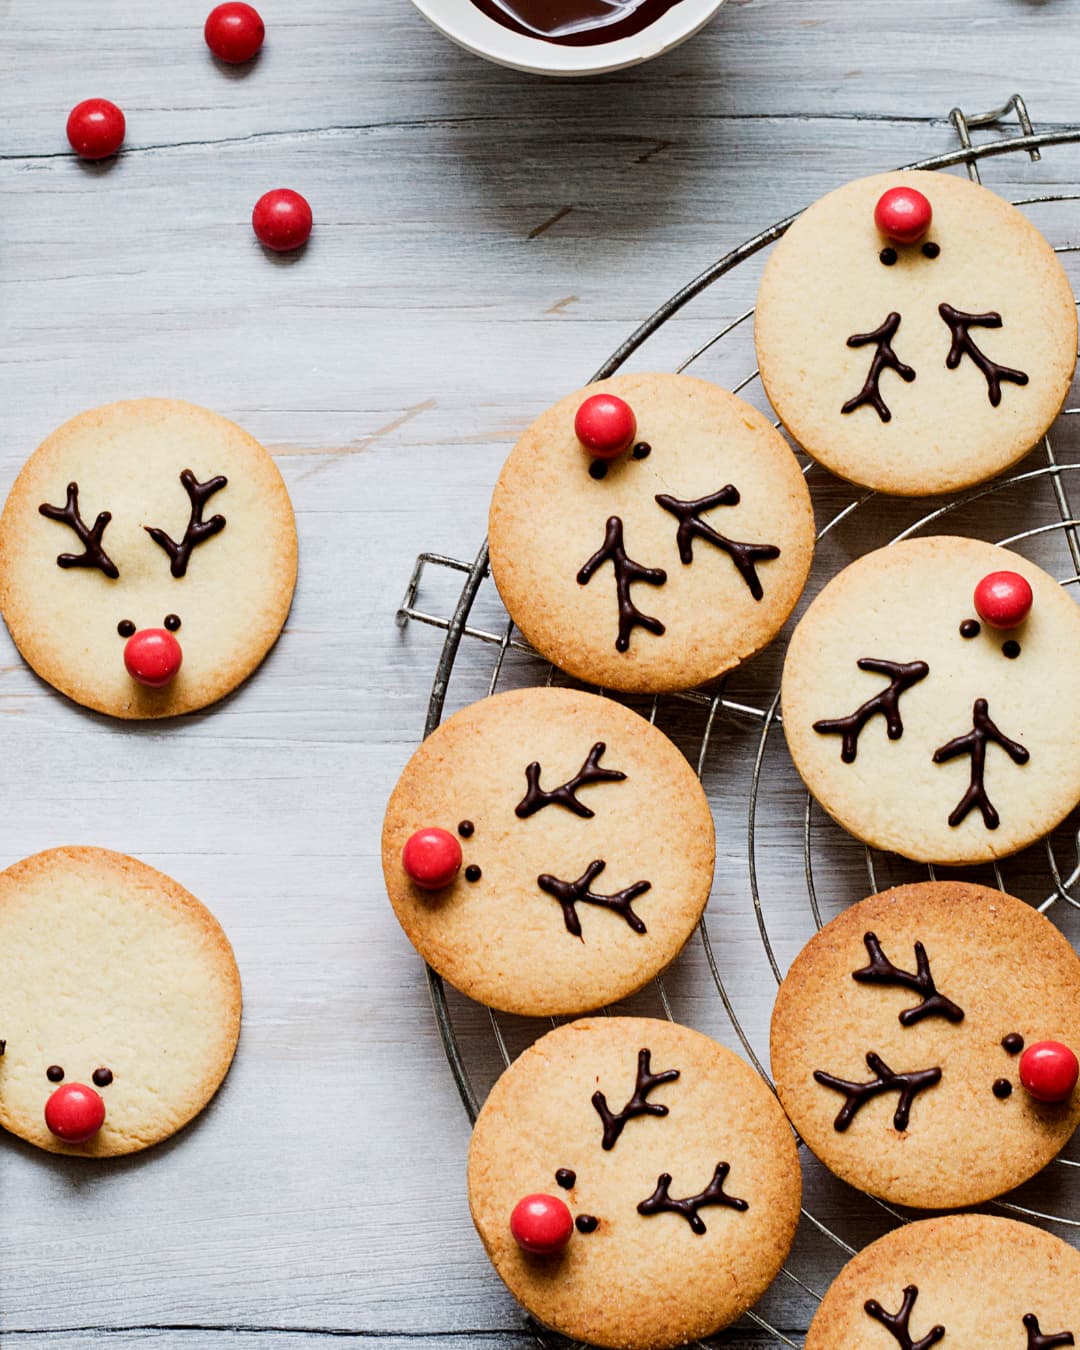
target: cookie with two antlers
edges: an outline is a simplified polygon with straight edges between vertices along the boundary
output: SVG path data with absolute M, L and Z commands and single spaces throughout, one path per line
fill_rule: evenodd
M 234 423 L 204 408 L 174 400 L 142 399 L 111 404 L 79 415 L 53 432 L 28 460 L 15 481 L 0 520 L 0 610 L 22 655 L 39 675 L 75 701 L 100 712 L 127 719 L 164 717 L 200 709 L 229 693 L 257 667 L 276 640 L 288 613 L 296 580 L 297 544 L 292 506 L 280 474 L 264 447 Z

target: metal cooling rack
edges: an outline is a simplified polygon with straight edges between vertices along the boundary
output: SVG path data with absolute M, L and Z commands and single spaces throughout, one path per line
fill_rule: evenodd
M 773 775 L 795 776 L 777 735 L 781 638 L 768 651 L 712 689 L 655 697 L 639 709 L 652 721 L 672 722 L 716 805 L 712 770 L 721 727 L 735 740 L 743 758 L 725 741 L 723 770 L 748 774 L 746 858 L 754 925 L 773 979 L 781 983 L 785 953 L 792 958 L 808 937 L 784 931 L 792 908 L 772 898 L 759 882 L 763 852 L 778 849 L 802 861 L 812 928 L 821 929 L 833 890 L 840 892 L 837 908 L 898 881 L 925 878 L 926 870 L 855 843 L 802 792 L 801 820 L 769 818 Z M 896 516 L 914 503 L 854 492 L 799 452 L 819 512 L 824 502 L 830 515 L 817 534 L 819 554 L 838 541 L 840 557 L 824 569 L 830 576 L 853 555 L 844 551 L 845 533 L 856 516 L 877 547 L 931 528 L 973 533 L 1029 553 L 1066 586 L 1080 586 L 1080 521 L 1070 503 L 1069 488 L 1080 489 L 1079 403 L 1066 407 L 1057 424 L 1018 472 L 944 502 L 895 531 Z M 425 551 L 417 559 L 397 618 L 400 626 L 413 620 L 445 632 L 427 713 L 425 737 L 441 722 L 452 674 L 482 678 L 484 651 L 494 653 L 480 692 L 495 693 L 513 663 L 519 683 L 548 683 L 564 678 L 517 635 L 491 584 L 486 541 L 472 563 Z M 949 113 L 960 147 L 904 167 L 935 170 L 964 165 L 973 181 L 981 181 L 979 163 L 991 156 L 1025 154 L 1034 163 L 1047 146 L 1080 142 L 1080 127 L 1035 132 L 1022 97 L 1014 95 L 1005 105 L 985 114 Z M 1055 918 L 1080 909 L 1080 813 L 1075 813 L 1049 839 L 985 870 L 985 882 L 1018 893 Z M 792 214 L 728 253 L 667 301 L 621 345 L 591 378 L 609 377 L 680 311 L 725 275 L 778 241 L 796 217 Z M 766 409 L 758 371 L 730 378 L 753 359 L 749 308 L 698 345 L 675 369 L 694 367 Z M 1061 1157 L 1041 1175 L 1040 1200 L 1001 1199 L 989 1206 L 1080 1239 L 1080 1160 Z M 439 975 L 427 970 L 436 1020 L 466 1112 L 474 1122 L 481 1100 L 466 1059 L 478 1058 L 476 1008 L 463 999 L 455 1012 Z M 836 1269 L 858 1250 L 807 1206 L 793 1253 L 774 1289 L 786 1281 L 805 1311 L 786 1314 L 806 1325 L 823 1293 L 799 1273 L 807 1238 L 820 1269 L 825 1252 Z M 772 1082 L 737 1011 L 732 969 L 720 969 L 706 914 L 699 927 L 700 952 L 724 1012 L 746 1055 L 768 1083 Z M 800 1346 L 759 1311 L 750 1311 L 745 1322 L 713 1339 L 712 1345 Z M 1062 238 L 1062 205 L 1080 201 L 1080 192 L 1063 192 L 1013 198 L 1034 214 L 1050 239 Z M 448 616 L 419 608 L 418 595 L 430 569 L 464 578 Z M 501 1063 L 511 1063 L 510 1041 L 533 1039 L 548 1029 L 548 1022 L 523 1023 L 486 1010 Z M 804 1172 L 826 1207 L 845 1191 L 802 1147 Z M 912 1217 L 870 1197 L 864 1197 L 869 1237 Z M 975 146 L 970 133 L 1014 116 L 1020 128 Z M 554 1348 L 571 1344 L 531 1321 L 528 1326 L 540 1346 Z M 674 1016 L 663 978 L 656 979 L 652 994 L 664 1016 Z M 1080 241 L 1055 244 L 1058 255 L 1080 254 Z M 723 379 L 712 369 L 731 352 Z M 1019 527 L 1000 534 L 1005 514 Z M 749 675 L 745 690 L 735 682 Z

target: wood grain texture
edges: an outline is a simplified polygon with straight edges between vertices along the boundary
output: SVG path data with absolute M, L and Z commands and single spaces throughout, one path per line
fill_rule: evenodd
M 75 708 L 35 679 L 0 633 L 0 728 L 3 734 L 0 864 L 60 842 L 125 849 L 175 876 L 210 906 L 233 939 L 246 984 L 245 1022 L 237 1064 L 213 1108 L 178 1139 L 144 1157 L 88 1169 L 0 1139 L 0 1342 L 20 1349 L 344 1345 L 525 1348 L 521 1314 L 492 1274 L 468 1218 L 463 1179 L 468 1130 L 432 1021 L 423 972 L 384 900 L 377 857 L 382 806 L 420 731 L 440 636 L 416 624 L 399 632 L 392 617 L 420 548 L 471 558 L 483 535 L 489 491 L 510 441 L 544 405 L 582 380 L 663 299 L 731 246 L 845 179 L 953 147 L 949 107 L 984 110 L 1021 88 L 1039 125 L 1075 123 L 1080 0 L 909 0 L 902 6 L 731 0 L 706 33 L 654 65 L 582 84 L 553 83 L 488 66 L 446 44 L 404 0 L 261 0 L 270 41 L 251 71 L 219 69 L 200 40 L 208 0 L 135 7 L 124 0 L 0 0 L 0 491 L 36 444 L 64 418 L 99 402 L 146 393 L 190 398 L 236 418 L 274 449 L 298 511 L 302 571 L 291 620 L 265 667 L 227 703 L 175 726 L 121 726 Z M 756 728 L 725 722 L 704 767 L 718 822 L 719 868 L 708 923 L 736 1008 L 763 1054 L 773 987 L 750 902 L 744 833 Z M 767 749 L 768 819 L 761 838 L 763 904 L 783 967 L 812 928 L 802 873 L 801 798 L 776 735 Z M 671 366 L 752 303 L 757 268 L 736 271 L 656 336 L 634 365 Z M 247 226 L 255 197 L 274 185 L 296 186 L 313 202 L 317 232 L 300 257 L 265 257 Z M 115 98 L 128 114 L 128 149 L 115 164 L 84 166 L 67 154 L 62 124 L 72 103 L 93 93 Z M 1080 153 L 1070 148 L 989 163 L 985 181 L 1012 197 L 1080 184 Z M 697 944 L 667 980 L 676 1015 L 735 1043 Z M 856 1246 L 892 1221 L 809 1167 L 808 1207 Z M 833 532 L 814 580 L 922 511 L 876 503 Z M 992 538 L 1050 517 L 1045 485 L 997 499 L 963 524 Z M 867 888 L 861 852 L 825 835 L 821 899 L 826 912 Z M 480 1086 L 496 1072 L 486 1015 L 452 1000 Z M 843 1254 L 805 1224 L 794 1269 L 821 1291 Z M 813 1300 L 782 1279 L 762 1309 L 798 1342 Z M 753 369 L 746 332 L 700 361 L 694 372 L 731 384 Z M 471 646 L 450 691 L 453 706 L 485 691 L 491 653 Z M 1076 1195 L 1060 1167 L 1025 1192 L 1034 1207 L 1064 1209 Z M 1036 216 L 1058 242 L 1080 239 L 1080 211 L 1065 205 Z M 660 721 L 690 751 L 701 723 L 675 702 Z M 445 614 L 453 580 L 431 573 L 421 603 Z M 848 498 L 823 475 L 812 480 L 820 517 Z M 776 670 L 770 654 L 735 692 L 760 693 Z M 1035 896 L 1045 880 L 1036 859 L 1016 889 Z M 535 666 L 512 656 L 507 681 L 535 679 Z M 498 609 L 485 589 L 476 622 L 497 623 Z M 731 1347 L 769 1344 L 750 1330 Z M 531 1032 L 508 1027 L 512 1047 Z

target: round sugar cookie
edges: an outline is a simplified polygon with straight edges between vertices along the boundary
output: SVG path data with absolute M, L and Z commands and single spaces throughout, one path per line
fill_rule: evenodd
M 921 1208 L 967 1207 L 1000 1195 L 1037 1173 L 1063 1148 L 1080 1122 L 1080 1090 L 1056 1105 L 1037 1101 L 1020 1082 L 1020 1057 L 1025 1045 L 1055 1040 L 1080 1053 L 1080 961 L 1065 936 L 1036 909 L 1000 891 L 956 881 L 938 881 L 898 887 L 855 904 L 825 926 L 797 956 L 779 992 L 772 1019 L 771 1062 L 779 1098 L 799 1135 L 828 1168 L 857 1188 L 891 1202 Z
M 793 760 L 809 790 L 829 814 L 863 842 L 924 862 L 973 864 L 1010 854 L 1048 834 L 1080 801 L 1080 681 L 1080 609 L 1071 595 L 1042 570 L 1014 552 L 975 539 L 945 536 L 906 540 L 859 558 L 830 581 L 801 618 L 788 646 L 782 681 L 783 729 Z M 1034 603 L 1021 625 L 1005 631 L 977 618 L 972 596 L 981 579 L 1000 571 L 1018 574 L 1030 584 Z
M 1029 1224 L 1002 1217 L 968 1214 L 927 1219 L 900 1226 L 862 1250 L 845 1266 L 824 1297 L 809 1330 L 804 1350 L 898 1350 L 898 1346 L 926 1350 L 940 1342 L 943 1350 L 984 1347 L 995 1350 L 1047 1350 L 1080 1344 L 1080 1253 L 1059 1238 Z
M 746 660 L 776 637 L 801 594 L 812 562 L 815 523 L 803 476 L 788 444 L 762 415 L 733 395 L 703 380 L 672 374 L 620 375 L 578 390 L 548 410 L 526 431 L 507 459 L 494 491 L 489 518 L 490 566 L 500 594 L 515 624 L 543 656 L 578 678 L 618 690 L 651 692 L 682 689 L 712 680 Z M 638 424 L 633 448 L 610 461 L 592 459 L 575 434 L 575 413 L 586 398 L 608 392 L 630 404 Z
M 275 641 L 288 614 L 296 579 L 297 545 L 292 507 L 279 472 L 265 449 L 239 426 L 208 410 L 171 399 L 142 399 L 106 405 L 75 417 L 46 438 L 19 473 L 0 519 L 0 610 L 23 657 L 41 677 L 81 705 L 124 719 L 165 717 L 197 710 L 229 693 L 257 667 Z M 171 656 L 166 667 L 135 665 L 145 677 L 168 680 L 161 686 L 147 685 L 128 672 L 127 657 L 148 645 Z
M 468 1181 L 471 1213 L 489 1257 L 511 1292 L 539 1321 L 576 1340 L 621 1350 L 659 1350 L 705 1337 L 735 1321 L 758 1299 L 779 1272 L 792 1243 L 800 1212 L 801 1175 L 792 1132 L 776 1100 L 760 1077 L 736 1055 L 696 1031 L 665 1021 L 620 1017 L 581 1020 L 552 1030 L 522 1054 L 498 1080 L 476 1121 L 469 1154 Z M 563 1251 L 543 1257 L 520 1249 L 510 1229 L 510 1216 L 521 1197 L 543 1193 L 562 1200 L 573 1216 L 575 1227 Z
M 175 1134 L 207 1105 L 227 1073 L 237 1046 L 241 1012 L 240 978 L 230 944 L 215 918 L 177 882 L 135 859 L 103 849 L 74 847 L 50 850 L 22 860 L 0 873 L 0 1126 L 48 1152 L 107 1158 L 142 1150 Z M 63 1129 L 65 1099 L 78 1089 L 96 1099 L 104 1122 L 85 1142 L 66 1142 L 46 1124 L 46 1110 L 60 1110 Z
M 705 909 L 713 874 L 715 830 L 702 785 L 679 750 L 644 718 L 608 698 L 560 688 L 531 688 L 491 696 L 453 715 L 423 742 L 406 767 L 387 806 L 381 852 L 388 893 L 403 928 L 424 959 L 457 988 L 496 1009 L 527 1015 L 573 1015 L 628 996 L 661 971 L 683 947 Z M 439 889 L 422 889 L 406 872 L 402 851 L 415 832 L 434 827 L 460 840 L 460 869 Z
M 803 213 L 776 246 L 762 275 L 755 317 L 755 343 L 763 385 L 780 419 L 806 452 L 844 479 L 885 492 L 913 496 L 949 492 L 991 478 L 1018 460 L 1044 435 L 1065 401 L 1077 358 L 1077 312 L 1068 280 L 1049 243 L 1018 209 L 984 188 L 951 173 L 904 171 L 856 180 L 826 195 Z M 886 190 L 913 187 L 930 201 L 933 219 L 926 234 L 908 245 L 887 238 L 875 224 L 875 206 Z

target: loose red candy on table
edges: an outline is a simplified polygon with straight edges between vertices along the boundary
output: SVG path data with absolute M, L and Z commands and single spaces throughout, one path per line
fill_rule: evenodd
M 632 409 L 624 400 L 613 394 L 601 393 L 589 397 L 578 407 L 574 424 L 575 433 L 579 441 L 592 456 L 602 459 L 614 458 L 627 450 L 634 440 L 637 432 L 636 418 Z
M 437 827 L 427 827 L 416 831 L 407 841 L 402 852 L 402 862 L 407 875 L 417 885 L 424 889 L 437 890 L 447 886 L 456 878 L 462 862 L 462 850 L 458 839 L 447 830 Z
M 182 650 L 180 644 L 170 631 L 162 629 L 145 629 L 137 632 L 127 640 L 124 650 L 124 662 L 129 674 L 139 683 L 149 688 L 162 688 L 169 684 L 179 670 L 182 662 Z
M 913 243 L 923 237 L 929 229 L 932 219 L 932 205 L 924 194 L 914 188 L 901 186 L 886 191 L 879 199 L 875 208 L 874 219 L 878 230 L 889 239 L 902 244 Z
M 573 1218 L 567 1205 L 559 1198 L 544 1194 L 534 1194 L 525 1197 L 517 1203 L 511 1215 L 510 1224 L 512 1235 L 523 1250 L 535 1255 L 554 1255 L 565 1248 L 573 1232 Z
M 1032 588 L 1025 577 L 1013 571 L 999 571 L 987 575 L 975 586 L 974 603 L 977 612 L 984 622 L 997 629 L 1009 630 L 1017 627 L 1025 620 L 1032 606 L 1033 600 Z
M 80 157 L 90 160 L 98 160 L 114 155 L 120 148 L 124 139 L 126 127 L 125 117 L 121 109 L 107 99 L 91 98 L 77 104 L 70 112 L 66 126 L 67 137 L 72 147 Z
M 221 4 L 211 11 L 205 22 L 204 35 L 208 48 L 221 60 L 230 64 L 241 64 L 251 59 L 261 48 L 265 35 L 265 26 L 259 13 L 251 6 L 245 3 L 230 2 Z
M 1059 1042 L 1045 1041 L 1030 1045 L 1022 1055 L 1019 1067 L 1021 1081 L 1029 1093 L 1038 1101 L 1049 1103 L 1057 1103 L 1065 1101 L 1075 1089 L 1080 1071 L 1080 1064 L 1075 1053 L 1067 1046 Z
M 48 1098 L 45 1108 L 45 1123 L 53 1135 L 67 1143 L 84 1143 L 99 1131 L 105 1120 L 106 1110 L 102 1097 L 91 1088 L 77 1083 L 70 1083 L 57 1088 Z
M 310 236 L 313 220 L 310 205 L 302 195 L 289 189 L 279 188 L 267 192 L 256 202 L 252 215 L 252 226 L 257 237 L 262 244 L 275 251 L 290 251 L 303 245 Z

